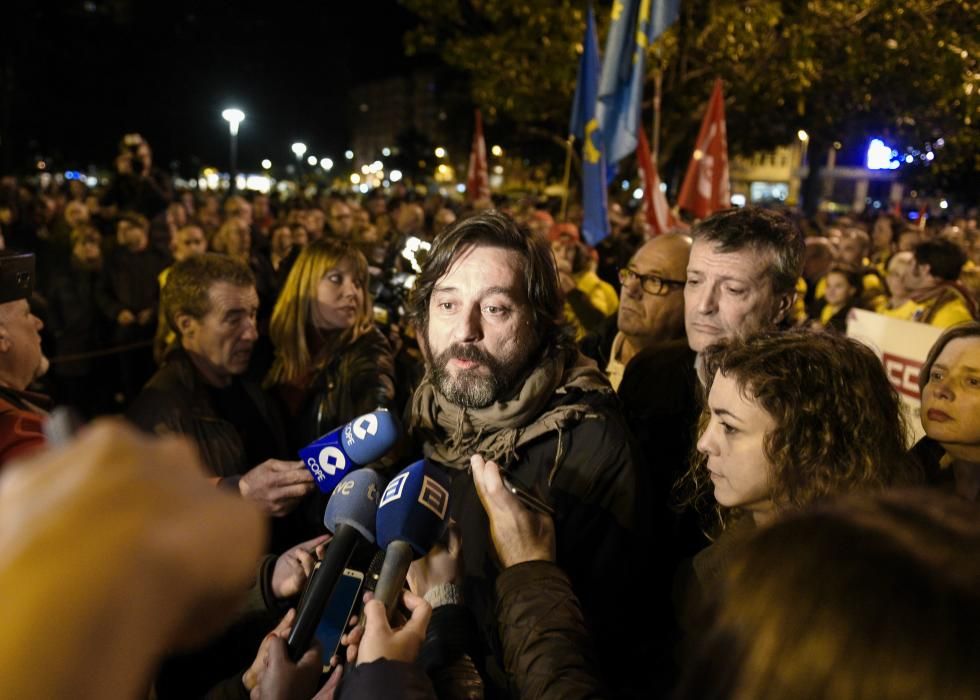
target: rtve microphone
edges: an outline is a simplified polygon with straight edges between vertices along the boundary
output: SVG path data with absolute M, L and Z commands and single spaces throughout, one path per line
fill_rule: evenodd
M 339 483 L 328 501 L 324 516 L 324 526 L 335 535 L 327 547 L 323 560 L 311 578 L 308 589 L 297 611 L 296 620 L 288 640 L 289 655 L 293 661 L 297 661 L 309 647 L 315 631 L 327 602 L 357 545 L 362 541 L 374 544 L 376 515 L 380 494 L 384 481 L 378 473 L 369 469 L 361 469 L 351 473 Z
M 375 591 L 375 598 L 384 604 L 390 620 L 398 602 L 408 569 L 413 559 L 425 556 L 444 533 L 448 519 L 450 479 L 444 471 L 422 459 L 411 465 L 395 476 L 385 489 L 377 511 L 376 528 L 378 546 L 385 550 L 385 557 Z
M 300 458 L 313 475 L 317 485 L 322 492 L 331 493 L 344 477 L 352 471 L 379 459 L 394 446 L 399 436 L 398 424 L 390 412 L 383 408 L 358 417 L 346 424 L 322 436 L 299 451 Z

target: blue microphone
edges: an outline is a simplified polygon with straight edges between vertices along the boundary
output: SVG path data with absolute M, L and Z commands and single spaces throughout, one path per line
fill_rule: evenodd
M 378 473 L 370 469 L 361 469 L 351 473 L 337 485 L 327 504 L 324 516 L 324 524 L 334 535 L 327 548 L 323 559 L 311 577 L 307 590 L 297 610 L 296 620 L 288 640 L 289 657 L 297 661 L 309 647 L 326 604 L 358 544 L 362 541 L 374 544 L 375 536 L 376 513 L 384 481 Z
M 395 476 L 385 489 L 377 511 L 376 528 L 378 546 L 386 550 L 384 561 L 375 590 L 375 597 L 385 605 L 390 620 L 398 602 L 408 569 L 413 559 L 425 556 L 444 533 L 448 519 L 450 479 L 444 471 L 422 459 L 411 465 Z
M 398 424 L 392 414 L 385 409 L 379 409 L 358 417 L 345 425 L 322 436 L 299 451 L 299 456 L 313 476 L 319 489 L 324 493 L 331 493 L 344 477 L 353 470 L 378 460 L 394 446 L 399 436 Z

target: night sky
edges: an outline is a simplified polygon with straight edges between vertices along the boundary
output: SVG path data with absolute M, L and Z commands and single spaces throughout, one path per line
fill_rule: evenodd
M 156 164 L 165 167 L 176 161 L 188 173 L 205 163 L 228 168 L 229 128 L 220 115 L 222 108 L 238 105 L 247 115 L 239 136 L 239 168 L 256 171 L 263 157 L 279 163 L 292 158 L 290 143 L 302 139 L 317 156 L 343 157 L 349 125 L 347 94 L 352 85 L 404 72 L 419 60 L 404 57 L 402 36 L 416 18 L 392 0 L 342 3 L 277 0 L 262 2 L 76 0 L 40 3 L 5 3 L 0 22 L 3 65 L 0 113 L 2 172 L 21 172 L 39 156 L 47 157 L 57 169 L 109 165 L 124 132 L 139 131 L 152 144 Z

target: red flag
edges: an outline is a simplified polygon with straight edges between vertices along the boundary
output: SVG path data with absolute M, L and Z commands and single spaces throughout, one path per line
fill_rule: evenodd
M 678 200 L 678 206 L 689 211 L 697 218 L 704 218 L 714 212 L 731 207 L 730 198 L 726 127 L 721 79 L 716 79 L 711 97 L 698 136 L 694 153 L 685 176 Z
M 475 113 L 475 129 L 467 176 L 466 195 L 467 200 L 471 202 L 481 199 L 486 199 L 490 197 L 489 179 L 487 161 L 486 146 L 483 134 L 482 119 L 481 112 L 477 109 Z
M 677 223 L 669 209 L 668 202 L 661 188 L 656 166 L 652 159 L 644 130 L 641 125 L 638 129 L 637 161 L 643 181 L 643 205 L 645 215 L 654 235 L 666 233 Z

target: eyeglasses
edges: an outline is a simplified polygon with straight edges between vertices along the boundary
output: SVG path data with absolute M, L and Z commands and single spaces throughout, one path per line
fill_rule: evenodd
M 667 279 L 657 275 L 642 275 L 629 268 L 620 268 L 618 276 L 621 284 L 626 285 L 631 279 L 638 279 L 642 290 L 647 293 L 654 295 L 665 295 L 669 293 L 671 289 L 682 288 L 687 284 L 683 281 Z

